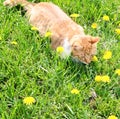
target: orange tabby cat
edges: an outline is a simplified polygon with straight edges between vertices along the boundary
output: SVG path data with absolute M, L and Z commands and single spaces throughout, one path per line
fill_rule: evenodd
M 55 49 L 59 46 L 62 46 L 64 49 L 64 53 L 67 57 L 68 56 L 71 54 L 74 58 L 79 60 L 84 63 L 87 64 L 91 62 L 92 58 L 96 53 L 97 46 L 95 45 L 98 43 L 99 39 L 98 37 L 94 37 L 85 34 L 83 28 L 79 25 L 76 23 L 69 17 L 57 6 L 52 3 L 47 2 L 33 3 L 29 2 L 25 0 L 7 0 L 3 3 L 6 7 L 7 5 L 12 7 L 18 5 L 16 4 L 21 4 L 25 8 L 27 12 L 27 16 L 29 19 L 30 24 L 31 24 L 36 27 L 37 27 L 41 35 L 45 35 L 46 32 L 49 31 L 52 33 L 51 38 L 51 44 L 53 49 Z

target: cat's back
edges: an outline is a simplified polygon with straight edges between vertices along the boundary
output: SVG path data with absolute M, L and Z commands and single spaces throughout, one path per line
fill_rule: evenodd
M 41 16 L 42 17 L 43 16 L 53 20 L 53 19 L 56 20 L 54 19 L 58 20 L 56 19 L 63 20 L 70 19 L 65 12 L 56 5 L 50 2 L 41 2 L 37 4 L 33 7 L 33 8 L 31 12 L 32 15 Z

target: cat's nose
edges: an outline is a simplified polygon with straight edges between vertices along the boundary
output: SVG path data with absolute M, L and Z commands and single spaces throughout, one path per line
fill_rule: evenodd
M 85 64 L 87 64 L 91 63 L 91 60 L 90 59 L 86 59 Z

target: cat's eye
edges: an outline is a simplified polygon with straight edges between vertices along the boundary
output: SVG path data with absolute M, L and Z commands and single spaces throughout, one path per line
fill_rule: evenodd
M 79 45 L 81 44 L 75 43 L 74 43 L 72 47 L 73 47 L 74 50 L 79 50 L 83 49 L 83 46 Z

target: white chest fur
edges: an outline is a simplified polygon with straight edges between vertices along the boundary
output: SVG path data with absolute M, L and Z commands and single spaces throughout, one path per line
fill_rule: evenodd
M 61 55 L 62 58 L 66 58 L 70 56 L 71 54 L 71 47 L 69 42 L 68 39 L 64 39 L 63 46 L 64 50 Z

